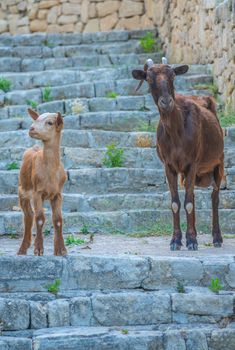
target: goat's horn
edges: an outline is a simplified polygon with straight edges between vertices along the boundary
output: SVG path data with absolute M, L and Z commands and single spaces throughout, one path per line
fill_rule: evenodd
M 144 71 L 145 71 L 149 70 L 147 69 L 154 65 L 154 63 L 152 59 L 147 59 L 145 64 L 144 67 Z M 134 90 L 137 91 L 138 91 L 142 85 L 144 81 L 145 80 L 141 80 L 138 85 L 136 89 Z
M 154 65 L 154 63 L 152 59 L 147 59 L 146 63 L 148 67 L 149 68 Z
M 166 57 L 162 57 L 162 64 L 167 64 L 168 62 L 167 63 L 167 58 Z

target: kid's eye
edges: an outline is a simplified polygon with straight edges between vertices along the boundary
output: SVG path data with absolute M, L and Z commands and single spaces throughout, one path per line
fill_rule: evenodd
M 53 125 L 53 122 L 49 121 L 46 123 L 49 125 Z

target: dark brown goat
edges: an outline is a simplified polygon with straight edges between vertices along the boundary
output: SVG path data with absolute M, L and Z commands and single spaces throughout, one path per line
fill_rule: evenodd
M 198 250 L 197 235 L 195 224 L 194 186 L 204 187 L 213 186 L 212 199 L 212 208 L 213 212 L 212 221 L 212 227 L 213 243 L 215 247 L 220 247 L 223 242 L 220 229 L 218 213 L 219 195 L 220 186 L 224 168 L 224 151 L 223 134 L 216 114 L 214 100 L 210 97 L 184 96 L 175 94 L 173 82 L 176 75 L 187 73 L 189 67 L 186 65 L 172 67 L 166 64 L 153 64 L 152 60 L 148 60 L 143 70 L 133 70 L 132 74 L 135 79 L 148 82 L 151 94 L 159 110 L 160 116 L 160 120 L 157 129 L 157 152 L 159 157 L 164 164 L 171 194 L 174 232 L 170 245 L 171 250 L 179 250 L 182 245 L 182 234 L 180 226 L 180 202 L 178 192 L 178 175 L 180 175 L 186 191 L 184 206 L 187 218 L 186 244 L 189 250 Z

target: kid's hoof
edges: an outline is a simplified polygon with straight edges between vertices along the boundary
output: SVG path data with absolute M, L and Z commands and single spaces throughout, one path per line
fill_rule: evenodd
M 27 255 L 27 250 L 21 249 L 19 249 L 17 253 L 17 255 Z
M 222 247 L 222 243 L 220 242 L 214 242 L 213 244 L 215 248 L 221 248 Z
M 170 250 L 173 251 L 177 251 L 181 249 L 181 244 L 174 242 L 170 244 Z
M 196 243 L 191 243 L 187 245 L 188 250 L 193 251 L 197 251 L 198 249 L 198 244 Z

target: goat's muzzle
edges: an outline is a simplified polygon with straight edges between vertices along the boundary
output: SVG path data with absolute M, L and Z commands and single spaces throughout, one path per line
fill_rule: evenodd
M 159 108 L 165 111 L 170 112 L 173 108 L 174 104 L 174 100 L 171 96 L 167 97 L 163 97 L 161 96 L 158 100 L 158 104 Z

